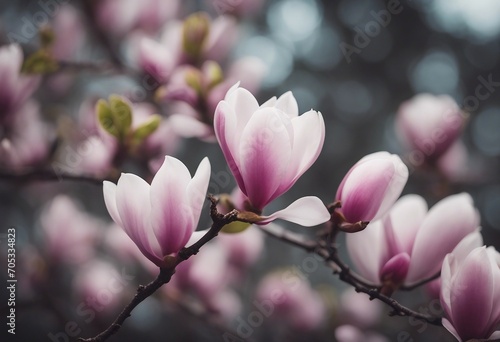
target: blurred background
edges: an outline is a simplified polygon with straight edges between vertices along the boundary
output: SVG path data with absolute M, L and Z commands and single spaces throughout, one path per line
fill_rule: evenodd
M 468 157 L 462 178 L 443 181 L 440 176 L 410 164 L 410 179 L 403 193 L 416 193 L 425 197 L 430 206 L 447 195 L 465 191 L 471 194 L 481 215 L 481 225 L 485 243 L 500 248 L 500 98 L 496 84 L 485 99 L 479 99 L 475 90 L 485 80 L 500 81 L 500 2 L 493 0 L 424 0 L 402 1 L 351 0 L 329 1 L 307 0 L 190 0 L 171 3 L 163 23 L 147 30 L 149 35 L 156 38 L 163 24 L 182 19 L 197 11 L 207 11 L 213 20 L 223 14 L 237 19 L 238 36 L 221 67 L 245 56 L 256 56 L 266 67 L 256 93 L 259 103 L 290 90 L 298 100 L 300 114 L 312 108 L 322 112 L 326 125 L 325 145 L 318 160 L 293 188 L 270 205 L 269 212 L 282 208 L 301 196 L 316 195 L 326 203 L 332 202 L 338 185 L 347 170 L 364 155 L 382 149 L 405 156 L 394 129 L 395 116 L 401 103 L 420 93 L 449 94 L 470 117 L 462 137 Z M 76 285 L 78 263 L 59 267 L 56 273 L 46 272 L 51 261 L 43 251 L 42 215 L 56 195 L 65 194 L 77 201 L 78 211 L 99 220 L 98 226 L 108 226 L 111 222 L 102 199 L 102 188 L 98 185 L 70 181 L 28 182 L 1 179 L 0 184 L 1 234 L 15 226 L 17 235 L 18 312 L 15 337 L 8 335 L 1 341 L 64 341 L 94 335 L 108 324 L 139 285 L 154 279 L 141 264 L 111 252 L 100 236 L 96 253 L 119 271 L 125 267 L 131 279 L 124 283 L 116 307 L 94 311 L 97 318 L 82 313 L 82 298 Z M 68 117 L 76 123 L 81 115 L 81 105 L 89 98 L 104 98 L 113 93 L 128 94 L 132 102 L 153 102 L 141 79 L 108 66 L 117 55 L 128 68 L 137 70 L 133 57 L 133 36 L 147 25 L 137 24 L 113 32 L 113 17 L 119 22 L 136 10 L 128 1 L 114 1 L 112 14 L 104 24 L 98 20 L 99 3 L 83 1 L 20 1 L 0 1 L 0 41 L 2 45 L 14 42 L 20 43 L 26 56 L 41 47 L 35 31 L 55 20 L 49 6 L 72 6 L 81 20 L 84 36 L 67 60 L 102 65 L 102 71 L 89 68 L 60 70 L 44 77 L 42 85 L 33 96 L 39 102 L 42 120 L 56 127 L 52 136 L 60 136 L 51 148 L 61 153 L 61 138 L 67 128 L 61 118 Z M 262 341 L 334 341 L 336 327 L 349 321 L 343 292 L 347 288 L 320 263 L 307 272 L 307 253 L 266 237 L 258 261 L 251 265 L 232 293 L 239 298 L 241 311 L 223 319 L 213 319 L 204 311 L 160 298 L 150 298 L 136 309 L 112 341 L 190 341 L 239 341 L 238 332 L 256 309 L 254 298 L 262 278 L 271 271 L 301 269 L 326 308 L 322 322 L 312 329 L 291 328 L 278 319 L 266 318 L 262 323 L 251 325 L 248 339 Z M 377 318 L 361 327 L 363 331 L 384 336 L 390 341 L 453 341 L 447 331 L 400 317 L 388 317 L 388 309 L 366 300 L 359 311 L 368 315 L 375 309 Z M 213 178 L 210 189 L 217 193 L 232 192 L 235 182 L 220 178 L 227 170 L 219 145 L 194 138 L 180 138 L 173 154 L 185 163 L 192 173 L 204 155 L 211 157 Z M 398 293 L 395 297 L 416 310 L 438 313 L 435 303 L 422 289 L 409 293 Z M 315 231 L 283 223 L 288 229 L 313 236 Z M 140 173 L 138 165 L 124 163 L 122 171 Z M 206 207 L 199 227 L 208 226 L 210 222 Z M 160 104 L 157 110 L 167 117 L 171 107 Z M 7 292 L 2 285 L 2 317 Z M 2 257 L 1 269 L 6 269 L 6 258 Z M 3 240 L 0 252 L 7 253 Z

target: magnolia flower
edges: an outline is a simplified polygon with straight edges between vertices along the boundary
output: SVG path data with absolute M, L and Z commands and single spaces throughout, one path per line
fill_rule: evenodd
M 500 338 L 500 330 L 498 330 L 500 321 L 500 254 L 492 247 L 477 247 L 467 254 L 461 251 L 448 254 L 444 260 L 441 272 L 442 283 L 440 300 L 445 313 L 443 320 L 443 325 L 458 341 L 481 340 L 485 339 L 494 340 Z
M 342 317 L 342 321 L 363 328 L 374 326 L 379 322 L 383 312 L 384 306 L 382 302 L 378 301 L 371 301 L 369 297 L 365 294 L 356 292 L 352 287 L 343 291 L 339 299 L 340 309 L 339 317 Z
M 463 239 L 460 242 L 453 250 L 451 253 L 460 258 L 459 263 L 461 263 L 466 256 L 474 249 L 483 246 L 483 239 L 480 231 L 476 230 L 475 232 L 469 234 Z M 442 285 L 441 277 L 432 280 L 434 281 L 427 282 L 424 286 L 425 291 L 429 297 L 435 299 L 439 299 Z
M 98 2 L 96 8 L 96 19 L 99 26 L 103 29 L 115 35 L 124 35 L 129 31 L 135 28 L 139 28 L 151 32 L 155 32 L 169 19 L 175 16 L 178 10 L 179 4 L 179 0 L 160 1 L 162 0 L 146 0 L 142 2 L 138 2 L 133 0 L 104 0 Z
M 126 270 L 122 270 L 122 274 L 111 264 L 107 262 L 95 259 L 90 261 L 82 267 L 79 267 L 73 281 L 73 291 L 83 304 L 83 308 L 88 308 L 95 311 L 100 312 L 112 313 L 119 305 L 124 296 L 129 294 L 127 287 L 136 276 L 127 274 Z
M 421 153 L 426 160 L 436 160 L 453 144 L 460 134 L 466 120 L 466 116 L 460 109 L 454 100 L 450 97 L 446 95 L 436 96 L 428 94 L 419 94 L 410 100 L 405 102 L 400 107 L 396 119 L 396 127 L 397 133 L 400 139 L 408 148 Z
M 398 200 L 388 214 L 381 220 L 370 223 L 370 228 L 355 234 L 349 234 L 346 241 L 349 254 L 359 273 L 369 282 L 378 285 L 385 285 L 388 291 L 397 289 L 401 284 L 410 285 L 431 277 L 437 273 L 446 254 L 451 252 L 463 238 L 477 230 L 479 225 L 479 217 L 470 195 L 463 193 L 456 195 L 450 196 L 440 201 L 428 211 L 426 201 L 418 195 L 407 195 Z
M 21 67 L 23 62 L 23 53 L 19 45 L 15 44 L 0 47 L 0 78 L 2 79 L 0 91 L 0 125 L 9 125 L 13 115 L 32 94 L 38 86 L 40 80 L 40 76 L 27 76 L 20 74 Z
M 59 195 L 53 199 L 50 203 L 42 212 L 40 220 L 46 253 L 53 262 L 58 262 L 74 264 L 80 264 L 90 259 L 95 253 L 95 247 L 98 237 L 98 233 L 101 229 L 103 225 L 101 221 L 83 212 L 72 199 L 64 195 Z
M 37 165 L 45 159 L 49 152 L 49 142 L 52 132 L 48 126 L 41 120 L 39 104 L 33 100 L 29 100 L 20 106 L 20 108 L 13 112 L 8 129 L 5 129 L 3 138 L 0 142 L 0 165 L 5 165 L 11 168 L 19 168 Z
M 234 234 L 221 234 L 218 239 L 219 242 L 223 248 L 227 250 L 230 263 L 236 267 L 246 269 L 255 263 L 262 254 L 262 252 L 264 245 L 264 239 L 262 231 L 252 226 L 240 233 Z
M 336 196 L 336 201 L 340 201 L 341 208 L 336 211 L 342 214 L 342 219 L 349 223 L 366 222 L 376 220 L 383 216 L 394 203 L 400 195 L 408 179 L 408 169 L 402 161 L 397 155 L 392 155 L 387 152 L 377 152 L 364 157 L 355 164 L 348 172 L 339 186 Z
M 310 284 L 302 274 L 294 273 L 290 271 L 272 273 L 268 275 L 261 280 L 257 288 L 255 304 L 261 313 L 267 317 L 271 316 L 280 320 L 298 330 L 307 331 L 318 328 L 324 320 L 326 308 L 323 300 L 317 292 L 311 288 Z
M 178 134 L 187 138 L 195 137 L 209 141 L 215 141 L 213 126 L 213 116 L 219 102 L 223 100 L 229 89 L 237 82 L 251 92 L 257 92 L 266 70 L 265 64 L 259 59 L 254 57 L 247 57 L 236 60 L 229 68 L 228 72 L 223 74 L 219 66 L 211 61 L 205 62 L 200 70 L 190 67 L 183 67 L 177 68 L 170 80 L 169 84 L 158 90 L 157 96 L 167 103 L 178 102 L 183 102 L 189 106 L 177 106 L 169 118 L 175 130 Z M 188 72 L 192 75 L 198 75 L 196 83 L 200 86 L 201 91 L 193 88 L 193 84 L 188 84 L 187 80 Z M 205 109 L 200 112 L 200 107 Z
M 338 326 L 335 330 L 335 337 L 336 341 L 341 342 L 389 342 L 389 339 L 384 336 L 379 334 L 375 332 L 364 332 L 357 327 L 352 325 L 344 324 L 345 325 Z
M 165 288 L 165 293 L 175 296 L 179 293 L 184 294 L 194 294 L 199 301 L 206 310 L 228 320 L 233 319 L 235 315 L 239 314 L 241 307 L 240 299 L 228 287 L 231 281 L 231 276 L 229 260 L 230 256 L 227 250 L 220 243 L 219 239 L 212 241 L 204 246 L 200 251 L 196 258 L 191 258 L 182 263 L 177 266 L 175 275 L 172 280 Z
M 224 15 L 219 16 L 212 21 L 208 16 L 202 13 L 194 13 L 183 21 L 173 21 L 168 23 L 163 30 L 159 42 L 144 35 L 138 35 L 129 40 L 131 54 L 140 68 L 152 75 L 161 84 L 166 84 L 176 66 L 186 64 L 197 64 L 201 61 L 211 60 L 220 62 L 226 58 L 237 37 L 236 19 Z
M 166 156 L 163 164 L 154 177 L 150 185 L 136 175 L 127 173 L 122 174 L 116 185 L 105 180 L 103 186 L 104 200 L 111 217 L 118 225 L 122 227 L 144 255 L 156 265 L 161 266 L 164 257 L 177 252 L 186 245 L 197 226 L 201 212 L 210 177 L 210 164 L 208 159 L 204 158 L 200 164 L 193 178 L 184 164 L 176 158 Z
M 82 19 L 78 10 L 74 7 L 68 4 L 62 4 L 58 10 L 54 18 L 52 25 L 55 35 L 55 39 L 50 48 L 53 57 L 58 60 L 69 60 L 77 55 L 78 50 L 82 47 L 85 37 Z
M 254 96 L 247 90 L 236 86 L 229 90 L 224 100 L 219 103 L 215 112 L 214 125 L 216 136 L 226 160 L 241 190 L 248 199 L 246 209 L 260 214 L 266 205 L 292 187 L 297 180 L 316 160 L 323 146 L 325 134 L 325 128 L 322 114 L 312 110 L 299 117 L 297 103 L 291 92 L 287 92 L 277 99 L 274 97 L 260 106 Z M 330 215 L 320 200 L 315 197 L 304 197 L 295 202 L 287 208 L 261 220 L 259 224 L 266 224 L 279 217 L 306 226 L 319 224 L 329 220 Z

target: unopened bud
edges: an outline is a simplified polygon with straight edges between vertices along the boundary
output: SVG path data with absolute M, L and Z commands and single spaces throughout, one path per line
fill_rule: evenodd
M 183 47 L 186 54 L 192 58 L 197 59 L 200 55 L 210 30 L 210 19 L 205 13 L 199 12 L 200 13 L 195 13 L 186 18 L 183 24 Z

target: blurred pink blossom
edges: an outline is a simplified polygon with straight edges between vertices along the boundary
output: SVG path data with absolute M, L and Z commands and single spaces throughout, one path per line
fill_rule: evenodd
M 370 300 L 366 294 L 357 292 L 352 288 L 343 291 L 340 297 L 340 302 L 341 310 L 340 315 L 343 322 L 348 322 L 357 327 L 364 328 L 373 326 L 380 321 L 380 318 L 383 313 L 383 304 L 379 301 Z
M 97 22 L 102 29 L 114 35 L 120 36 L 124 35 L 133 29 L 141 29 L 149 33 L 153 33 L 160 29 L 167 21 L 176 16 L 179 6 L 179 0 L 173 0 L 166 1 L 156 0 L 145 0 L 140 2 L 132 0 L 103 0 L 98 2 L 96 9 L 96 18 Z
M 343 325 L 335 328 L 335 335 L 336 341 L 341 342 L 389 342 L 389 339 L 384 336 L 374 332 L 365 332 L 355 326 L 351 325 Z
M 73 280 L 73 289 L 76 296 L 83 304 L 78 305 L 83 309 L 88 308 L 98 312 L 104 312 L 111 313 L 118 309 L 122 300 L 127 292 L 127 286 L 130 285 L 133 275 L 126 274 L 121 274 L 111 263 L 95 259 L 82 266 L 77 269 L 78 271 Z
M 312 289 L 308 281 L 301 275 L 295 274 L 290 271 L 271 273 L 263 278 L 258 285 L 256 292 L 256 301 L 263 307 L 267 308 L 266 316 L 271 316 L 274 318 L 278 318 L 295 329 L 307 331 L 317 329 L 322 323 L 325 317 L 326 308 L 322 299 L 318 293 Z
M 13 168 L 20 168 L 30 166 L 35 166 L 44 160 L 48 156 L 50 139 L 52 135 L 48 125 L 41 121 L 39 110 L 40 110 L 38 103 L 33 100 L 29 100 L 14 112 L 11 118 L 9 126 L 4 129 L 3 136 L 0 140 L 0 165 L 4 165 Z
M 60 7 L 52 23 L 52 28 L 56 37 L 50 48 L 53 57 L 58 60 L 72 60 L 77 54 L 78 50 L 82 48 L 85 36 L 83 23 L 79 11 L 69 4 L 62 4 Z
M 221 234 L 218 238 L 219 243 L 228 253 L 228 258 L 231 264 L 238 268 L 246 269 L 248 267 L 252 266 L 259 258 L 261 256 L 264 245 L 264 240 L 263 233 L 255 227 L 250 227 L 241 233 L 231 234 Z
M 444 95 L 436 96 L 428 94 L 419 94 L 400 105 L 396 119 L 396 128 L 398 136 L 407 149 L 414 150 L 421 153 L 423 158 L 428 161 L 435 161 L 454 143 L 459 136 L 465 124 L 466 116 L 451 97 Z
M 229 287 L 231 280 L 231 275 L 229 267 L 230 256 L 227 250 L 220 243 L 218 239 L 204 246 L 196 256 L 187 260 L 179 265 L 171 282 L 166 288 L 167 293 L 171 292 L 174 288 L 179 292 L 186 296 L 190 293 L 194 295 L 208 312 L 214 313 L 229 320 L 239 313 L 241 309 L 241 304 L 239 299 Z
M 85 262 L 94 256 L 95 252 L 95 245 L 103 227 L 103 223 L 98 219 L 82 211 L 74 200 L 65 195 L 58 195 L 52 201 L 42 212 L 40 219 L 45 249 L 46 253 L 52 262 L 71 264 L 80 264 Z
M 20 73 L 23 60 L 23 53 L 19 45 L 15 44 L 11 44 L 0 47 L 0 78 L 2 81 L 0 87 L 0 125 L 8 127 L 15 118 L 16 114 L 27 100 L 38 87 L 40 80 L 40 76 L 25 75 Z

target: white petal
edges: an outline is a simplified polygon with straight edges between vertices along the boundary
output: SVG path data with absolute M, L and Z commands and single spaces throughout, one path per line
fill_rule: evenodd
M 103 181 L 103 192 L 105 204 L 110 215 L 114 222 L 120 226 L 124 227 L 123 226 L 117 207 L 116 202 L 116 186 L 114 183 L 107 181 Z
M 360 275 L 372 284 L 376 285 L 380 284 L 380 279 L 379 275 L 382 265 L 382 260 L 384 256 L 386 248 L 386 243 L 383 237 L 383 226 L 380 221 L 376 221 L 370 223 L 366 229 L 360 232 L 347 234 L 346 239 L 347 250 L 351 259 Z
M 263 221 L 259 222 L 260 225 L 269 223 L 278 218 L 304 226 L 314 226 L 326 222 L 330 219 L 330 214 L 323 203 L 319 198 L 312 196 L 304 197 L 297 200 L 284 209 L 276 212 L 270 216 L 265 216 Z

